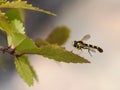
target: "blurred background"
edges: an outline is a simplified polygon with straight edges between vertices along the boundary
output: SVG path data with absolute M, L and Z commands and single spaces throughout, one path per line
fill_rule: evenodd
M 73 50 L 73 48 L 71 44 L 73 40 L 80 40 L 84 35 L 89 34 L 91 35 L 91 39 L 86 43 L 89 43 L 102 47 L 104 51 L 103 53 L 95 52 L 97 53 L 92 53 L 92 58 L 87 51 L 82 52 L 81 55 L 91 61 L 91 64 L 75 64 L 71 63 L 55 62 L 54 60 L 50 60 L 43 57 L 42 56 L 34 55 L 29 56 L 32 65 L 36 71 L 39 79 L 39 82 L 35 82 L 34 86 L 32 87 L 28 87 L 19 76 L 12 65 L 10 63 L 8 70 L 3 74 L 2 70 L 1 72 L 0 81 L 0 90 L 35 90 L 120 90 L 120 71 L 119 73 L 120 67 L 120 40 L 119 42 L 120 36 L 120 1 L 118 0 L 68 0 L 63 0 L 65 1 L 57 0 L 33 0 L 29 0 L 29 3 L 33 3 L 34 6 L 37 6 L 41 8 L 49 10 L 53 12 L 57 13 L 57 17 L 55 17 L 32 11 L 27 11 L 26 22 L 26 27 L 27 35 L 32 38 L 35 39 L 39 37 L 44 39 L 56 26 L 66 25 L 67 26 L 71 29 L 71 36 L 68 41 L 64 46 L 69 50 Z

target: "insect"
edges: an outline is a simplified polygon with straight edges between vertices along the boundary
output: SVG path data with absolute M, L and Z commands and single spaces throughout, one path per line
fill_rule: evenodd
M 86 35 L 79 41 L 75 41 L 73 42 L 73 46 L 79 50 L 83 51 L 81 50 L 83 49 L 87 49 L 91 57 L 92 55 L 90 51 L 95 52 L 96 52 L 95 49 L 101 53 L 103 52 L 103 49 L 97 46 L 96 46 L 82 42 L 88 40 L 90 37 L 90 35 L 88 34 Z

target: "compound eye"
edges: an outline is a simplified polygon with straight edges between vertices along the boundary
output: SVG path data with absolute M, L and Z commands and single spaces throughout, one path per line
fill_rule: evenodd
M 76 47 L 77 47 L 77 41 L 74 41 L 73 46 Z
M 74 43 L 74 47 L 77 47 L 76 43 L 75 45 Z
M 74 44 L 77 44 L 77 41 L 74 41 Z

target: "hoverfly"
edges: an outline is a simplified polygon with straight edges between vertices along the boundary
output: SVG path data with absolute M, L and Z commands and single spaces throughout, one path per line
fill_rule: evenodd
M 90 51 L 95 52 L 95 49 L 101 53 L 103 52 L 103 49 L 97 46 L 96 46 L 82 42 L 87 40 L 91 37 L 90 36 L 89 34 L 86 35 L 79 41 L 75 41 L 73 42 L 73 46 L 79 50 L 83 51 L 81 50 L 83 49 L 87 49 L 89 54 L 90 54 L 91 57 L 92 55 Z

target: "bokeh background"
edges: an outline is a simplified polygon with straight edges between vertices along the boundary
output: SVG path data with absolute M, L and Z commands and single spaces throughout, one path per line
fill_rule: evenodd
M 55 62 L 54 60 L 50 60 L 43 57 L 42 56 L 34 55 L 29 56 L 31 63 L 36 71 L 39 79 L 39 82 L 35 82 L 34 86 L 32 87 L 28 87 L 19 76 L 16 71 L 12 72 L 12 76 L 9 72 L 10 77 L 6 80 L 4 84 L 0 85 L 0 90 L 120 90 L 120 40 L 119 42 L 120 36 L 120 1 L 118 0 L 70 0 L 63 0 L 65 1 L 57 0 L 51 0 L 51 2 L 48 0 L 34 0 L 34 2 L 31 0 L 31 3 L 35 4 L 37 6 L 41 2 L 41 7 L 50 10 L 57 13 L 57 17 L 53 17 L 48 15 L 40 14 L 36 12 L 30 12 L 32 11 L 26 12 L 32 16 L 27 15 L 26 26 L 27 30 L 27 34 L 34 39 L 40 37 L 44 39 L 51 32 L 53 28 L 57 26 L 64 25 L 68 26 L 71 30 L 71 35 L 68 41 L 64 46 L 65 46 L 67 50 L 73 50 L 72 44 L 72 41 L 76 40 L 80 40 L 84 35 L 89 34 L 91 35 L 91 39 L 87 42 L 96 45 L 97 45 L 103 48 L 104 52 L 102 53 L 97 52 L 92 54 L 93 55 L 92 57 L 88 54 L 87 50 L 79 54 L 91 61 L 91 64 L 75 64 L 71 63 Z

